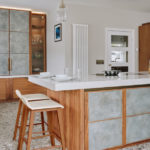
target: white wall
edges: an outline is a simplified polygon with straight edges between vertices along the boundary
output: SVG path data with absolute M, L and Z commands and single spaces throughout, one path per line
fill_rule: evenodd
M 96 65 L 96 60 L 99 59 L 104 59 L 105 57 L 105 27 L 114 28 L 135 29 L 135 47 L 138 48 L 138 25 L 139 27 L 142 23 L 149 22 L 150 20 L 150 13 L 146 13 L 129 11 L 122 10 L 109 8 L 96 7 L 73 5 L 69 4 L 71 5 L 68 5 L 68 11 L 69 15 L 68 26 L 67 28 L 71 28 L 70 24 L 75 23 L 88 24 L 89 26 L 89 72 L 90 74 L 95 73 L 97 73 L 104 70 L 104 65 Z M 67 54 L 71 56 L 72 53 L 68 51 L 73 49 L 72 48 L 70 41 L 71 37 L 67 36 L 67 45 L 69 45 L 66 50 Z M 138 52 L 136 52 L 136 70 L 138 70 Z M 67 60 L 66 64 L 70 64 L 71 63 L 71 59 Z M 69 57 L 68 55 L 67 58 Z
M 55 12 L 51 12 L 47 14 L 47 71 L 48 71 L 54 74 L 60 74 L 64 72 L 65 64 L 65 34 L 66 33 L 62 32 L 63 33 L 62 38 L 63 36 L 62 41 L 58 42 L 54 42 L 54 25 L 57 24 L 56 19 L 56 12 L 54 11 Z M 62 28 L 63 26 L 63 32 L 65 27 L 63 24 Z

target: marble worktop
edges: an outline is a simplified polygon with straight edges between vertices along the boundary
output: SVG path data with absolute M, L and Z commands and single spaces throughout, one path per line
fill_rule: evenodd
M 4 76 L 0 75 L 0 79 L 7 78 L 26 78 L 30 75 L 9 75 L 11 76 L 7 75 L 2 75 Z
M 62 82 L 55 81 L 51 78 L 42 78 L 38 75 L 32 75 L 28 77 L 28 80 L 31 82 L 44 87 L 48 89 L 56 91 L 69 90 L 86 89 L 105 88 L 128 86 L 149 85 L 147 84 L 150 84 L 150 74 L 147 72 L 142 72 L 138 73 L 122 73 L 118 76 L 111 77 L 107 77 L 102 75 L 98 76 L 94 75 L 89 75 L 87 79 L 82 80 L 78 80 L 74 79 L 67 81 L 60 81 Z

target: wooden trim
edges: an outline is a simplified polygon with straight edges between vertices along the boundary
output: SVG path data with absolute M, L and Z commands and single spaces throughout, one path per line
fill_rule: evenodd
M 89 142 L 88 129 L 88 123 L 89 125 L 88 116 L 88 94 L 86 91 L 84 98 L 85 96 L 85 128 L 84 133 L 85 131 L 85 137 L 84 135 L 85 139 L 85 149 L 83 150 L 89 150 Z
M 45 37 L 44 42 L 45 40 L 44 45 L 44 59 L 45 57 L 44 62 L 44 70 L 46 73 L 47 69 L 47 18 L 46 14 L 44 15 L 43 13 L 43 15 L 45 18 Z
M 150 114 L 150 112 L 146 112 L 148 113 L 143 113 L 132 115 L 127 115 L 127 117 L 134 117 L 143 115 L 148 114 Z
M 81 115 L 80 120 L 80 150 L 84 150 L 85 141 L 84 140 L 85 136 L 83 131 L 85 130 L 85 117 L 84 119 L 85 115 L 84 117 L 85 111 L 85 97 L 84 90 L 80 90 L 80 94 L 79 92 L 80 96 L 79 94 L 80 99 L 79 97 L 80 101 L 80 117 Z
M 91 123 L 102 122 L 111 120 L 118 119 L 122 119 L 122 117 L 113 117 L 115 118 L 110 118 L 102 120 L 90 121 L 87 123 Z
M 139 26 L 139 33 L 138 31 L 139 37 L 139 41 L 138 39 L 139 43 L 139 55 L 141 51 L 142 38 L 141 40 L 142 30 L 142 26 Z M 139 63 L 138 61 L 139 65 L 139 71 L 142 71 L 143 67 L 142 69 L 142 62 L 140 54 L 138 57 L 139 57 Z
M 43 31 L 44 29 L 43 33 L 44 31 L 43 36 L 43 53 L 44 61 L 43 59 L 44 62 L 43 63 L 44 67 L 43 65 L 44 71 L 45 73 L 47 70 L 47 34 L 46 36 L 47 28 L 47 23 L 46 25 L 47 21 L 46 18 L 47 20 L 46 14 L 42 14 L 34 13 L 31 12 L 31 21 L 30 25 L 31 31 L 30 36 L 31 34 L 31 49 L 30 60 L 31 58 L 30 65 L 30 74 L 33 74 L 32 69 L 32 34 L 33 36 L 32 29 L 33 31 L 32 26 L 32 16 L 35 16 L 33 15 L 38 16 L 43 16 L 44 18 L 44 26 Z M 38 75 L 38 72 L 37 73 Z
M 125 145 L 126 143 L 126 89 L 122 90 L 122 144 Z
M 10 60 L 11 59 L 10 48 L 10 10 L 8 10 L 8 27 L 9 25 L 8 30 L 8 59 Z M 8 63 L 9 67 L 8 65 L 9 70 L 8 68 L 9 73 L 8 73 L 10 76 L 10 61 L 8 62 L 9 64 Z
M 147 85 L 140 85 L 126 86 L 122 86 L 118 87 L 120 86 L 116 87 L 110 87 L 102 88 L 90 89 L 86 89 L 83 91 L 92 93 L 99 92 L 112 91 L 116 90 L 114 91 L 118 90 L 129 89 L 145 88 L 150 88 L 150 84 L 145 84 Z
M 31 11 L 29 14 L 29 74 L 32 74 L 32 24 L 31 20 L 32 16 Z

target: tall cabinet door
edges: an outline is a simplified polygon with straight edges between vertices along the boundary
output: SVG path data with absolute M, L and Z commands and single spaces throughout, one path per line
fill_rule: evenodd
M 10 75 L 28 75 L 29 73 L 29 13 L 31 12 L 26 11 L 10 10 L 10 50 L 11 68 Z
M 9 32 L 8 34 L 9 28 L 8 24 L 9 20 L 9 11 L 6 9 L 0 9 L 0 75 L 9 75 L 8 66 L 9 49 Z

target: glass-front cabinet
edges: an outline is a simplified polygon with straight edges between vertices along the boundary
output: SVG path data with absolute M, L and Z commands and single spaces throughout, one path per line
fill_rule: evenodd
M 115 70 L 119 70 L 123 72 L 127 72 L 129 71 L 134 72 L 134 54 L 132 34 L 133 34 L 132 31 L 127 30 L 123 31 L 115 29 L 108 29 L 106 32 L 106 67 L 104 67 L 108 70 L 112 69 Z
M 44 14 L 32 14 L 32 57 L 31 74 L 39 74 L 37 73 L 42 72 L 46 71 L 46 15 Z

